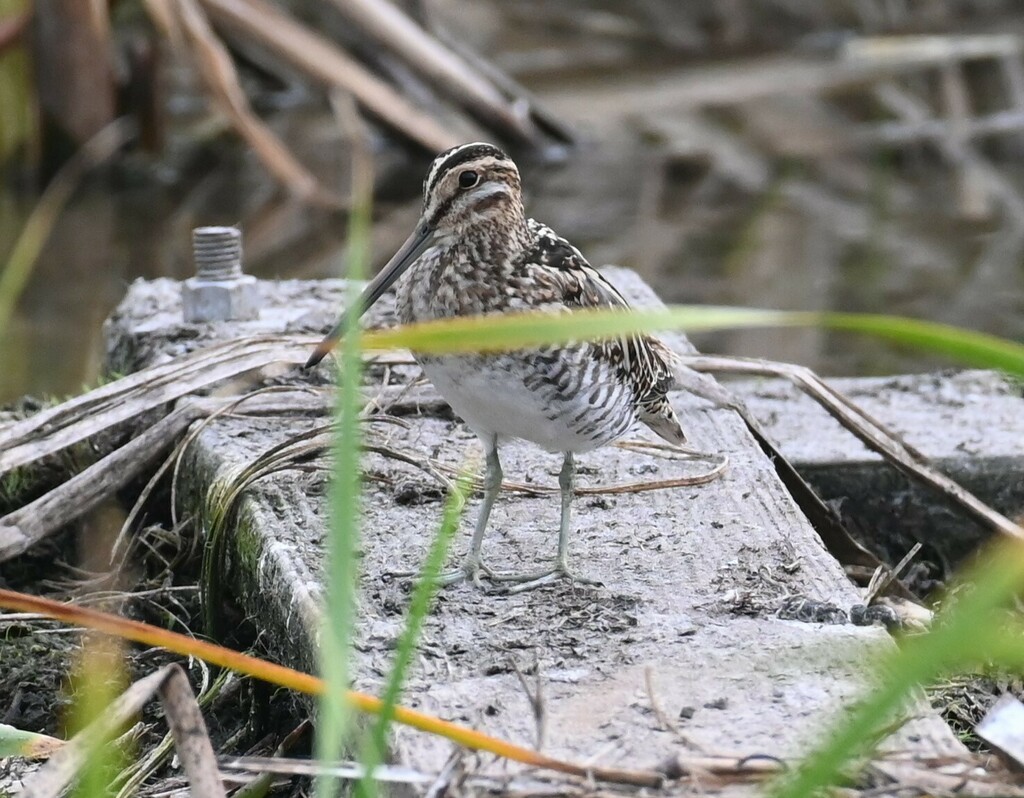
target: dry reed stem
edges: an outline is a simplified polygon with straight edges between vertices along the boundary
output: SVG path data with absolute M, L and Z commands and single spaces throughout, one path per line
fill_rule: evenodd
M 88 759 L 120 728 L 139 713 L 142 708 L 154 695 L 159 694 L 166 718 L 174 738 L 178 756 L 194 794 L 203 798 L 220 798 L 225 795 L 215 757 L 198 704 L 183 670 L 177 665 L 168 665 L 134 683 L 109 705 L 105 711 L 52 756 L 44 766 L 25 780 L 21 795 L 27 798 L 58 798 L 86 765 Z
M 253 111 L 239 82 L 239 78 L 228 50 L 215 34 L 197 0 L 176 0 L 174 7 L 186 39 L 213 103 L 230 121 L 235 130 L 245 139 L 269 171 L 299 199 L 321 206 L 338 209 L 345 207 L 345 203 L 337 195 L 323 187 L 318 179 L 295 158 L 284 144 Z
M 369 111 L 431 153 L 436 153 L 462 142 L 465 136 L 441 126 L 437 120 L 412 104 L 385 82 L 351 59 L 332 42 L 309 29 L 263 0 L 200 0 L 219 25 L 226 26 L 265 47 L 324 86 L 349 92 Z

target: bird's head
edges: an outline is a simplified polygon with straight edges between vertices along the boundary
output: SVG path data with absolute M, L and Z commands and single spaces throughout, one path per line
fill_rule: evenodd
M 424 196 L 422 213 L 415 230 L 367 287 L 357 302 L 354 312 L 361 316 L 426 251 L 436 246 L 445 246 L 471 235 L 476 231 L 493 235 L 520 229 L 525 225 L 519 172 L 513 161 L 503 151 L 492 145 L 478 142 L 457 146 L 436 157 L 424 182 Z M 330 350 L 343 332 L 348 317 L 347 313 L 318 346 L 307 362 L 307 368 L 319 362 Z
M 514 162 L 503 151 L 492 145 L 484 143 L 469 143 L 446 151 L 435 159 L 425 179 L 423 189 L 423 207 L 419 228 L 430 231 L 433 243 L 444 242 L 452 238 L 465 236 L 475 229 L 491 229 L 521 225 L 524 219 L 519 172 Z

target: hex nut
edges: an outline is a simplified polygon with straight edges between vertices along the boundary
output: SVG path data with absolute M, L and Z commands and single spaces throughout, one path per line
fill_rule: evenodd
M 186 323 L 200 323 L 216 321 L 243 320 L 250 320 L 258 318 L 259 312 L 256 278 L 250 275 L 243 275 L 232 279 L 211 281 L 196 277 L 187 279 L 182 288 L 183 315 Z

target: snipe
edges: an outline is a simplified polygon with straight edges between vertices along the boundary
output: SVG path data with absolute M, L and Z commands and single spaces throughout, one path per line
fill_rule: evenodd
M 575 455 L 615 441 L 638 419 L 670 443 L 681 444 L 686 439 L 666 395 L 675 383 L 669 350 L 655 338 L 637 335 L 599 343 L 578 343 L 503 354 L 415 357 L 429 379 L 481 440 L 486 454 L 485 489 L 470 548 L 461 568 L 441 577 L 445 585 L 468 579 L 479 584 L 481 572 L 496 581 L 517 582 L 515 593 L 563 578 L 589 583 L 569 570 L 568 549 Z M 425 180 L 422 216 L 414 232 L 363 293 L 356 307 L 362 314 L 400 277 L 396 307 L 403 324 L 452 317 L 537 310 L 559 312 L 588 308 L 626 308 L 625 299 L 570 243 L 524 213 L 518 168 L 504 152 L 488 143 L 468 143 L 437 156 Z M 565 457 L 560 473 L 561 517 L 557 559 L 552 567 L 537 573 L 513 575 L 495 573 L 481 561 L 481 543 L 503 476 L 497 448 L 504 438 L 522 438 Z M 310 356 L 307 367 L 319 363 L 345 328 L 344 316 Z

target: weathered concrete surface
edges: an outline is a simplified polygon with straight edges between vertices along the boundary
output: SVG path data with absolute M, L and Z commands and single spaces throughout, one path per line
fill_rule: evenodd
M 661 726 L 644 683 L 650 671 L 655 701 L 688 741 L 712 753 L 793 755 L 820 739 L 822 731 L 869 683 L 869 657 L 892 646 L 881 629 L 782 622 L 772 614 L 780 598 L 797 593 L 848 607 L 860 597 L 822 545 L 735 414 L 679 394 L 673 401 L 696 447 L 729 455 L 731 467 L 722 479 L 703 487 L 577 499 L 572 554 L 580 572 L 604 581 L 604 588 L 558 586 L 518 596 L 487 595 L 464 585 L 444 591 L 426 626 L 421 651 L 409 681 L 404 703 L 528 744 L 537 740 L 537 724 L 514 670 L 539 670 L 545 710 L 545 752 L 620 766 L 649 767 L 684 746 L 678 734 Z M 326 507 L 322 476 L 286 471 L 264 480 L 244 497 L 230 551 L 242 601 L 283 663 L 314 668 Z M 408 581 L 394 574 L 418 569 L 441 514 L 441 496 L 431 478 L 412 467 L 376 454 L 367 456 L 359 623 L 354 660 L 357 687 L 377 692 L 386 677 L 407 602 Z M 227 478 L 268 448 L 319 421 L 222 419 L 204 429 L 188 457 L 187 509 L 203 506 L 206 484 Z M 557 498 L 505 494 L 495 508 L 484 554 L 496 569 L 526 569 L 555 553 Z M 408 427 L 368 424 L 368 434 L 402 452 L 458 465 L 478 446 L 466 430 L 429 400 Z M 610 447 L 579 459 L 581 485 L 608 485 L 697 471 L 702 467 L 658 460 Z M 159 353 L 161 336 L 181 347 L 183 327 L 158 332 L 146 308 L 147 331 L 135 326 L 131 294 L 112 331 L 111 351 Z M 325 327 L 336 313 L 339 290 L 335 284 L 289 293 L 286 328 Z M 957 741 L 933 714 L 907 723 L 885 746 L 929 754 L 960 751 Z M 502 450 L 507 480 L 556 484 L 558 459 L 524 444 Z M 397 737 L 395 755 L 400 760 L 432 771 L 441 767 L 450 745 L 403 729 Z M 614 270 L 611 277 L 637 305 L 655 300 L 631 272 Z M 155 293 L 138 283 L 131 291 L 154 301 Z M 400 382 L 417 373 L 410 367 L 391 375 Z
M 345 291 L 339 280 L 324 289 L 329 299 L 313 294 L 310 281 L 296 280 L 274 281 L 256 281 L 256 295 L 261 311 L 257 318 L 246 321 L 187 323 L 183 320 L 182 283 L 166 278 L 151 280 L 138 279 L 131 284 L 127 295 L 104 325 L 107 370 L 116 373 L 130 373 L 141 368 L 163 362 L 219 341 L 271 333 L 308 333 L 327 324 L 330 304 L 339 305 Z
M 910 481 L 855 439 L 810 398 L 785 381 L 738 382 L 730 385 L 762 423 L 765 432 L 825 500 L 833 500 L 859 537 L 884 559 L 896 562 L 919 540 L 924 546 L 919 559 L 930 559 L 949 570 L 990 533 L 942 501 L 937 494 Z M 1000 512 L 1013 518 L 1024 514 L 1024 394 L 1020 385 L 993 372 L 971 372 L 915 375 L 865 379 L 835 379 L 828 382 L 928 457 L 936 466 Z

